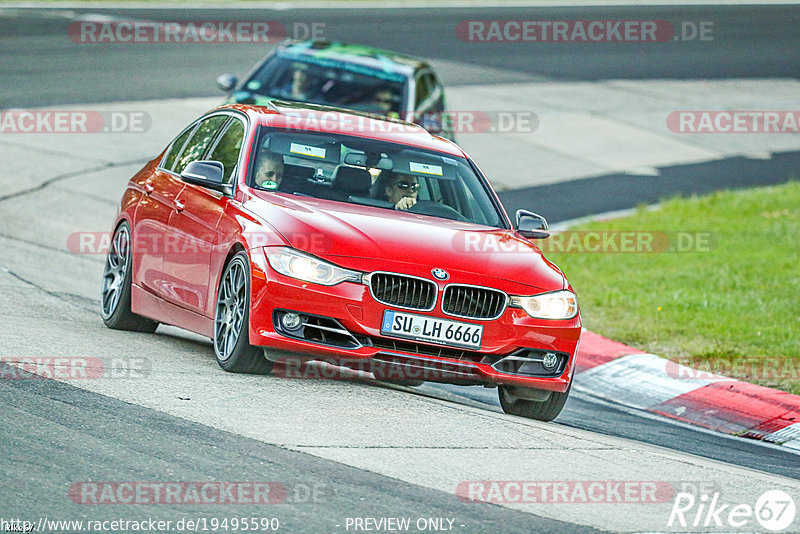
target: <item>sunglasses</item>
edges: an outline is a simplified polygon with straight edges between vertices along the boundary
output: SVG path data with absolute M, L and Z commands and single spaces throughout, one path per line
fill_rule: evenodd
M 403 181 L 400 181 L 393 184 L 397 189 L 405 191 L 405 190 L 409 190 L 413 192 L 418 192 L 420 189 L 420 183 L 411 183 Z

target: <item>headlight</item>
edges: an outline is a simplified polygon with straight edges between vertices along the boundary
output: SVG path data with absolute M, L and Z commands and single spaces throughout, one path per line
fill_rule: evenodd
M 333 264 L 288 247 L 264 247 L 265 253 L 272 268 L 280 274 L 305 281 L 330 286 L 346 281 L 361 282 L 361 272 L 341 268 Z
M 575 317 L 578 311 L 578 307 L 577 298 L 575 294 L 567 290 L 562 290 L 531 296 L 511 296 L 511 306 L 523 308 L 531 317 L 545 319 L 569 319 Z

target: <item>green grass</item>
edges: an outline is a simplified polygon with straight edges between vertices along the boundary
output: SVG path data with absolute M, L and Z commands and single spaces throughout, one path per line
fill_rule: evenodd
M 800 182 L 793 181 L 781 186 L 715 193 L 706 197 L 677 198 L 662 202 L 658 210 L 638 209 L 634 215 L 610 221 L 589 223 L 570 230 L 698 232 L 709 232 L 713 238 L 711 250 L 691 252 L 633 253 L 546 253 L 547 257 L 560 266 L 578 294 L 585 326 L 602 335 L 655 354 L 767 386 L 800 394 L 800 210 Z

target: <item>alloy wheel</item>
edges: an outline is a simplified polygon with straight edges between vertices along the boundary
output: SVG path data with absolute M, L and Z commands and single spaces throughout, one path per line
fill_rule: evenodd
M 245 269 L 239 258 L 233 260 L 226 271 L 219 293 L 215 318 L 215 347 L 220 361 L 225 361 L 231 356 L 241 333 L 247 303 Z
M 116 311 L 124 286 L 130 260 L 130 234 L 127 225 L 121 225 L 117 230 L 112 241 L 110 249 L 106 259 L 101 293 L 103 318 L 109 318 Z

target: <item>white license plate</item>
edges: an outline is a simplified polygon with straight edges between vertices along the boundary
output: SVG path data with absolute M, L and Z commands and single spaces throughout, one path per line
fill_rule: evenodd
M 423 316 L 389 310 L 385 310 L 381 329 L 381 333 L 389 336 L 433 343 L 461 348 L 480 349 L 483 329 L 482 325 L 470 324 L 427 316 Z

